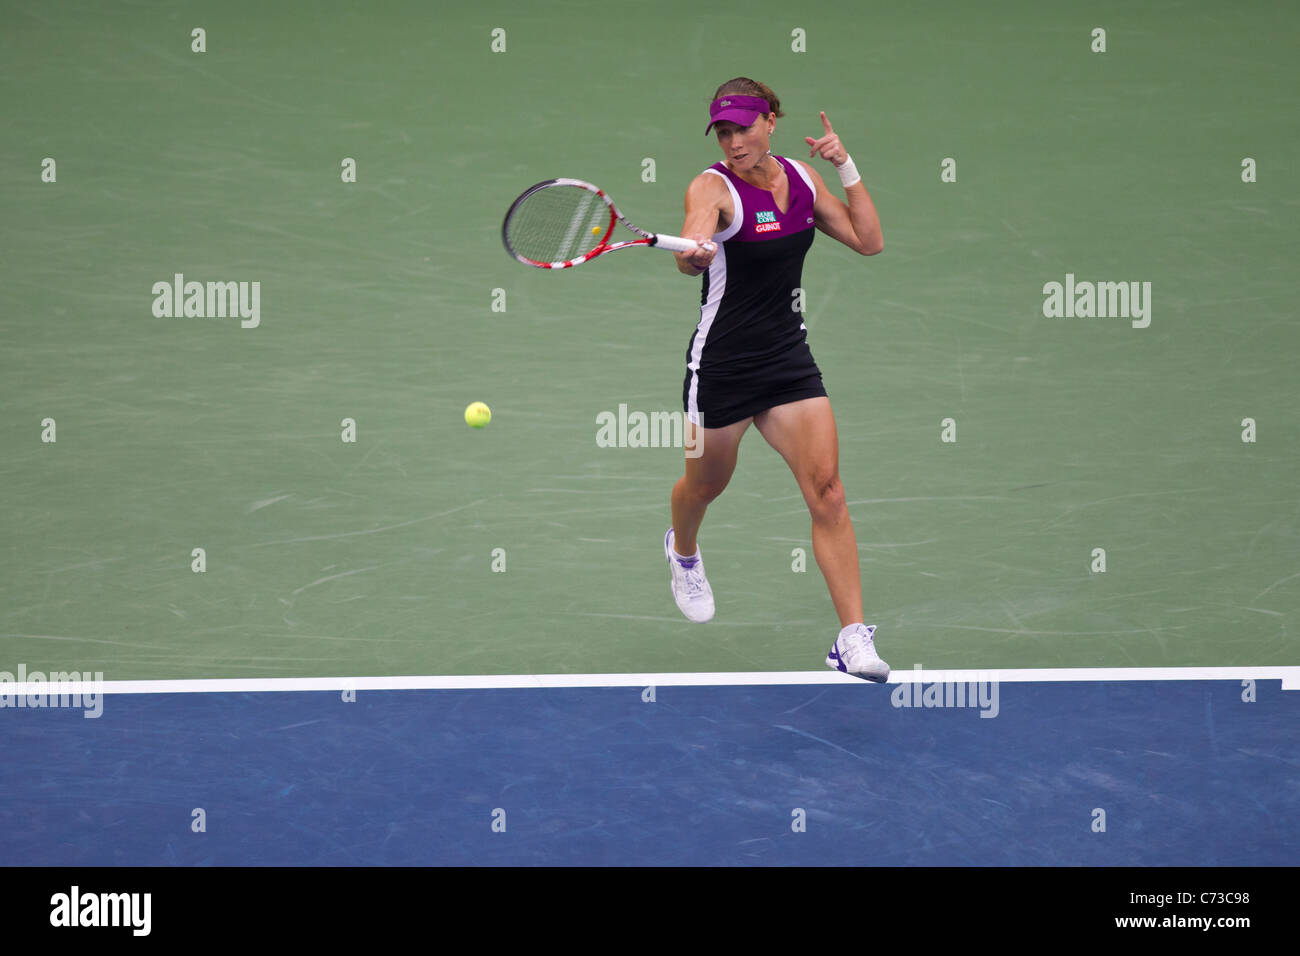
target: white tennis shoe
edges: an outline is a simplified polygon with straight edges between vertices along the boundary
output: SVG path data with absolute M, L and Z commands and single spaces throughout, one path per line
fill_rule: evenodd
M 832 669 L 875 682 L 882 682 L 888 679 L 890 671 L 888 664 L 881 659 L 875 650 L 873 638 L 876 626 L 856 623 L 842 629 L 826 658 L 825 664 Z
M 714 616 L 715 606 L 712 592 L 705 573 L 701 555 L 698 549 L 693 557 L 684 557 L 677 555 L 673 548 L 674 532 L 671 527 L 664 537 L 664 551 L 671 569 L 671 590 L 679 608 L 688 619 L 694 622 L 706 622 Z

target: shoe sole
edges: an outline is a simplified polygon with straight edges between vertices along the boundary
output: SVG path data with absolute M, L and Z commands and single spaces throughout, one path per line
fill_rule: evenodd
M 891 670 L 886 670 L 885 674 L 880 676 L 863 674 L 849 671 L 840 667 L 840 658 L 829 653 L 824 661 L 827 667 L 840 673 L 844 673 L 871 682 L 882 683 L 887 681 Z M 834 645 L 831 650 L 834 651 Z
M 882 683 L 888 681 L 889 671 L 882 676 L 869 675 L 840 670 L 836 661 L 828 657 L 825 662 L 827 666 L 840 673 L 844 673 L 873 683 Z

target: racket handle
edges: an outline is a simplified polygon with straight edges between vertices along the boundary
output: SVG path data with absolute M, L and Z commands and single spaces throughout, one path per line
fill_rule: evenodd
M 692 240 L 664 234 L 656 234 L 653 245 L 674 252 L 695 252 L 702 245 Z

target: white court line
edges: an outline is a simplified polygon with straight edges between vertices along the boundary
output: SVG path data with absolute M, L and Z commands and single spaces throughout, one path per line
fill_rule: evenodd
M 855 677 L 829 671 L 506 675 L 194 679 L 49 683 L 0 681 L 0 696 L 51 693 L 153 694 L 170 693 L 236 693 L 302 691 L 543 688 L 791 685 L 870 684 Z M 1261 680 L 1281 680 L 1283 690 L 1300 690 L 1300 666 L 1230 667 L 1096 668 L 955 670 L 895 669 L 888 683 L 1055 682 Z

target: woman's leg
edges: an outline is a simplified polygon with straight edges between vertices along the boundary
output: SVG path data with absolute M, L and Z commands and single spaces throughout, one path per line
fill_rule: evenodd
M 699 456 L 685 458 L 685 475 L 676 482 L 671 495 L 671 509 L 675 552 L 685 557 L 695 555 L 697 548 L 697 533 L 709 503 L 719 496 L 728 484 L 736 464 L 740 440 L 753 419 L 747 418 L 722 428 L 699 428 L 688 420 L 685 424 L 689 431 L 688 446 L 699 450 Z
M 812 540 L 815 558 L 823 574 L 842 627 L 863 622 L 863 613 L 859 558 L 855 535 L 838 471 L 838 441 L 835 423 L 829 399 L 821 396 L 773 407 L 755 415 L 753 422 L 768 443 L 782 455 L 794 474 L 812 517 Z

